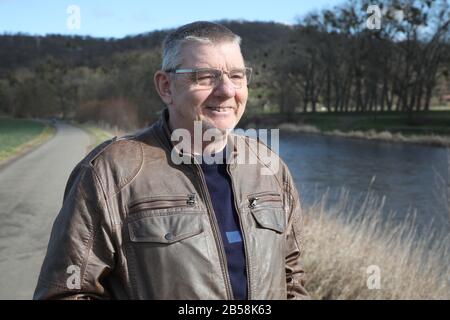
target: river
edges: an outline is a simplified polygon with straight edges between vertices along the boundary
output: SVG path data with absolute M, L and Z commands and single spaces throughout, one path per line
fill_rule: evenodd
M 313 134 L 280 132 L 280 141 L 279 152 L 281 156 L 288 165 L 300 192 L 303 206 L 308 206 L 321 199 L 324 194 L 328 194 L 327 206 L 337 203 L 344 189 L 348 194 L 351 202 L 358 206 L 369 192 L 374 197 L 380 199 L 384 196 L 385 202 L 382 211 L 384 215 L 392 214 L 399 219 L 407 217 L 409 213 L 416 213 L 416 223 L 420 230 L 431 230 L 436 233 L 448 234 L 450 230 L 449 202 L 444 192 L 450 188 L 449 172 L 450 168 L 450 151 L 445 148 L 441 148 L 409 144 L 402 144 L 360 139 L 351 139 Z

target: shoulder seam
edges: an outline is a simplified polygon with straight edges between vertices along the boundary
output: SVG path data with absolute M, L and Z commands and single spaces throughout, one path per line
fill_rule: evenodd
M 102 154 L 108 149 L 116 143 L 126 140 L 136 145 L 139 150 L 140 160 L 138 164 L 128 176 L 126 176 L 124 180 L 116 185 L 114 185 L 114 189 L 111 193 L 107 193 L 104 189 L 105 195 L 105 199 L 108 200 L 112 197 L 118 194 L 125 187 L 130 183 L 131 183 L 141 170 L 144 162 L 142 143 L 134 138 L 136 136 L 128 136 L 119 138 L 115 137 L 103 148 L 91 159 L 89 161 L 89 166 L 96 172 L 97 178 L 102 185 L 102 180 L 100 176 L 97 171 L 93 162 Z
M 139 164 L 132 174 L 130 174 L 124 182 L 117 186 L 116 185 L 117 189 L 111 196 L 115 196 L 116 195 L 134 180 L 141 170 L 143 166 L 144 158 L 143 152 L 142 143 L 133 139 L 129 139 L 127 140 L 134 142 L 132 143 L 137 143 L 140 153 L 140 162 Z

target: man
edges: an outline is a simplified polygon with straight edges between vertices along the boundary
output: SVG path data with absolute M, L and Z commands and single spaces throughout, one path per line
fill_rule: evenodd
M 62 208 L 54 224 L 46 256 L 35 293 L 35 298 L 110 299 L 290 299 L 306 298 L 307 294 L 303 287 L 303 271 L 300 265 L 301 241 L 301 210 L 297 191 L 287 167 L 281 162 L 279 166 L 270 165 L 261 154 L 271 154 L 271 162 L 280 161 L 266 146 L 255 140 L 230 133 L 244 113 L 247 100 L 251 69 L 245 66 L 240 49 L 240 38 L 222 25 L 206 22 L 196 22 L 180 27 L 164 40 L 162 70 L 154 74 L 156 90 L 167 107 L 158 122 L 137 134 L 105 142 L 92 151 L 73 171 L 67 184 Z M 256 161 L 247 161 L 250 154 Z M 199 125 L 201 140 L 197 139 Z M 214 156 L 215 162 L 205 160 Z

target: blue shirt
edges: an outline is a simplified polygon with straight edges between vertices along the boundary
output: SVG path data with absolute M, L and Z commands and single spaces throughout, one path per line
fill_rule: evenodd
M 244 249 L 238 216 L 235 208 L 230 176 L 228 174 L 226 168 L 227 164 L 206 164 L 203 160 L 201 167 L 204 174 L 216 217 L 218 223 L 224 246 L 227 262 L 228 271 L 230 278 L 234 298 L 241 300 L 247 299 L 247 286 L 246 265 Z

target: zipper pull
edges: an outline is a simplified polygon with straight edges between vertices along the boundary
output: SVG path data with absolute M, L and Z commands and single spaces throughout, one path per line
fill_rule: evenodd
M 256 206 L 256 201 L 260 199 L 256 197 L 253 197 L 249 199 L 250 204 L 249 205 L 250 208 L 255 208 Z
M 188 195 L 188 197 L 187 204 L 191 206 L 193 206 L 195 203 L 195 194 L 192 194 Z

